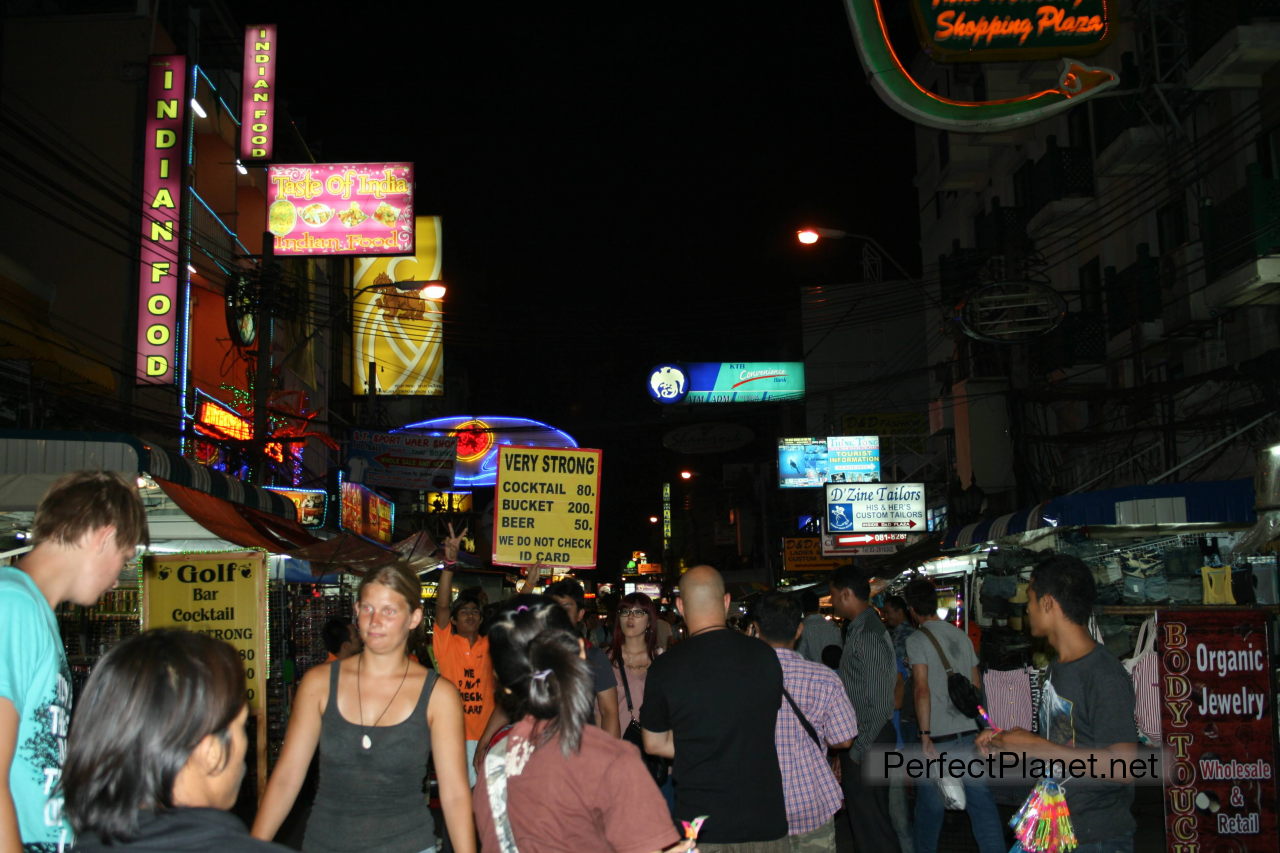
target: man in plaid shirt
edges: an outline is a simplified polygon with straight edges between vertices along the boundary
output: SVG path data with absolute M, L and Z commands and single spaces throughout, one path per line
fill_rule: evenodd
M 782 776 L 790 845 L 793 853 L 835 850 L 834 814 L 840 809 L 844 795 L 827 760 L 826 749 L 847 749 L 857 734 L 856 716 L 839 678 L 831 668 L 807 660 L 793 649 L 803 630 L 800 605 L 792 596 L 776 593 L 764 596 L 754 610 L 750 632 L 774 648 L 782 668 L 785 693 L 775 727 L 775 743 Z M 793 701 L 809 725 L 807 729 L 792 706 Z

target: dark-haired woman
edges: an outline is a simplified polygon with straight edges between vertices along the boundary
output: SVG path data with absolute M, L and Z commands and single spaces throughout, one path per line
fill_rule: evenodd
M 433 753 L 442 809 L 455 852 L 472 853 L 476 850 L 466 769 L 462 706 L 456 688 L 410 658 L 409 649 L 423 618 L 420 586 L 414 573 L 397 564 L 369 572 L 360 584 L 356 613 L 362 648 L 357 655 L 309 670 L 299 686 L 282 751 L 252 827 L 255 838 L 272 838 L 294 804 L 314 752 L 320 750 L 318 788 L 303 842 L 303 851 L 323 853 L 375 850 L 385 853 L 416 853 L 435 850 L 434 824 L 422 790 L 428 759 Z
M 649 667 L 660 652 L 657 642 L 657 612 L 652 600 L 643 593 L 634 592 L 624 596 L 618 607 L 609 654 L 618 688 L 620 714 L 624 731 L 631 718 L 637 720 L 642 703 L 645 679 Z M 631 700 L 631 709 L 627 704 L 628 690 Z
M 588 724 L 593 712 L 594 687 L 583 644 L 562 607 L 539 596 L 519 595 L 505 603 L 495 615 L 489 630 L 490 650 L 499 689 L 499 699 L 513 724 L 507 736 L 488 752 L 475 796 L 475 814 L 484 850 L 525 853 L 576 850 L 646 853 L 666 848 L 672 853 L 689 849 L 689 842 L 679 842 L 664 801 L 632 745 Z
M 226 642 L 184 630 L 156 629 L 120 643 L 103 657 L 86 683 L 71 724 L 62 781 L 66 813 L 79 836 L 76 849 L 88 853 L 156 851 L 217 851 L 221 853 L 265 853 L 288 849 L 251 838 L 240 820 L 226 811 L 234 805 L 245 770 L 247 708 L 243 667 L 235 650 Z

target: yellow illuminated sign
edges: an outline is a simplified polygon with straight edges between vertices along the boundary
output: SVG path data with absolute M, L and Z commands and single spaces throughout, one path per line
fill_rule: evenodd
M 498 468 L 495 488 L 492 563 L 500 565 L 524 565 L 538 562 L 558 568 L 583 569 L 596 567 L 596 526 L 601 473 L 601 450 L 503 446 L 498 449 Z
M 421 292 L 422 286 L 410 289 L 397 288 L 394 283 L 438 281 L 441 275 L 441 221 L 439 217 L 420 216 L 415 219 L 416 255 L 407 257 L 361 257 L 355 259 L 353 294 L 354 341 L 353 352 L 353 392 L 358 395 L 368 394 L 370 364 L 374 365 L 377 394 L 443 396 L 442 301 L 425 299 Z
M 247 686 L 246 700 L 255 715 L 265 709 L 265 681 L 268 667 L 266 621 L 266 555 L 258 550 L 233 552 L 161 555 L 147 555 L 143 577 L 143 629 L 162 627 L 180 628 L 206 634 L 226 641 L 235 647 L 244 667 Z

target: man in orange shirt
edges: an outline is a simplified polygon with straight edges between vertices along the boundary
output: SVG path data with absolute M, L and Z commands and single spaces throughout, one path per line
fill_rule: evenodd
M 460 543 L 467 532 L 467 528 L 457 535 L 449 523 L 449 535 L 444 541 L 445 559 L 436 597 L 433 646 L 440 675 L 455 684 L 463 701 L 468 763 L 471 785 L 475 784 L 474 756 L 480 739 L 494 707 L 493 673 L 488 638 L 479 635 L 482 616 L 481 604 L 473 595 L 460 595 L 456 601 L 452 601 L 454 567 Z

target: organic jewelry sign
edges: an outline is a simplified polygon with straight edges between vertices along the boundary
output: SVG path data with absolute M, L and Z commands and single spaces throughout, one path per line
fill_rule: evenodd
M 1111 38 L 1112 0 L 914 0 L 912 7 L 920 39 L 926 51 L 935 59 L 972 61 L 1025 60 L 1085 55 L 1101 49 Z
M 1233 609 L 1210 611 L 1158 611 L 1162 737 L 1165 747 L 1165 819 L 1169 850 L 1216 849 L 1273 851 L 1277 832 L 1275 724 L 1271 675 L 1272 666 L 1266 613 L 1255 610 Z

